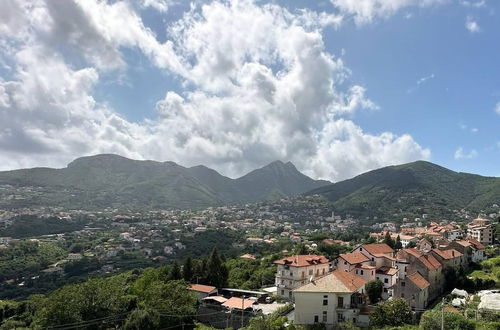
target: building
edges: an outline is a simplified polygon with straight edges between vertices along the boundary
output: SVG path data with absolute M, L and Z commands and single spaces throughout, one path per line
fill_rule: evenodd
M 458 271 L 460 267 L 464 267 L 466 261 L 464 255 L 460 252 L 454 249 L 443 250 L 437 249 L 433 249 L 429 252 L 443 265 L 444 268 L 449 267 L 454 269 Z
M 212 286 L 197 284 L 192 284 L 188 289 L 196 294 L 198 300 L 200 301 L 205 298 L 209 296 L 216 295 L 218 291 L 216 287 Z
M 395 298 L 402 298 L 406 300 L 414 311 L 421 312 L 426 308 L 429 300 L 429 291 L 430 283 L 418 272 L 413 272 L 405 277 L 400 279 L 396 284 L 393 289 Z
M 467 225 L 467 236 L 476 240 L 482 244 L 488 246 L 493 244 L 494 240 L 494 227 L 490 220 L 485 219 L 481 218 L 477 218 Z
M 360 326 L 369 324 L 368 316 L 360 313 L 362 307 L 366 304 L 365 288 L 366 280 L 349 272 L 337 270 L 332 273 L 314 280 L 309 283 L 294 290 L 295 302 L 295 316 L 294 323 L 301 325 L 309 325 L 317 323 L 324 323 L 329 330 L 337 327 L 339 323 L 348 321 Z
M 273 262 L 278 265 L 275 281 L 275 283 L 278 289 L 277 294 L 288 299 L 293 300 L 293 289 L 297 288 L 308 283 L 315 278 L 325 275 L 330 272 L 330 262 L 326 257 L 318 255 L 296 255 L 288 257 Z

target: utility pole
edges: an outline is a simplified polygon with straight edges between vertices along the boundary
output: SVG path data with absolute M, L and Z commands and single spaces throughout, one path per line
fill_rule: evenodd
M 241 323 L 241 328 L 245 327 L 244 326 L 244 303 L 245 297 L 243 294 L 242 299 L 242 308 Z
M 441 330 L 442 330 L 446 329 L 444 327 L 444 301 L 445 301 L 443 296 L 442 300 L 441 319 Z

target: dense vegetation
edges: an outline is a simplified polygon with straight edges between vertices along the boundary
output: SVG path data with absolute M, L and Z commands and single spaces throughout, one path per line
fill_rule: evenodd
M 420 216 L 425 213 L 437 217 L 444 217 L 452 215 L 454 210 L 468 209 L 475 212 L 484 211 L 499 211 L 492 206 L 500 203 L 500 178 L 486 177 L 464 173 L 458 173 L 428 162 L 419 161 L 402 165 L 386 167 L 362 174 L 352 179 L 322 187 L 309 192 L 308 194 L 320 194 L 329 200 L 337 213 L 347 213 L 362 217 L 367 216 L 371 217 L 376 216 L 388 219 L 400 219 L 404 217 Z
M 70 232 L 77 230 L 81 230 L 87 223 L 87 219 L 83 218 L 79 219 L 68 220 L 55 217 L 44 218 L 33 215 L 21 215 L 11 219 L 13 224 L 4 229 L 0 230 L 0 236 L 3 236 L 15 238 L 23 238 L 37 236 Z
M 140 161 L 128 159 L 117 155 L 97 155 L 77 159 L 69 164 L 67 168 L 59 169 L 39 168 L 0 172 L 0 184 L 10 185 L 16 188 L 29 186 L 29 191 L 23 191 L 23 199 L 3 199 L 0 204 L 2 208 L 40 205 L 45 206 L 62 206 L 70 208 L 93 209 L 111 207 L 126 209 L 134 209 L 198 208 L 233 203 L 248 202 L 296 195 L 329 183 L 314 180 L 302 174 L 290 163 L 274 162 L 237 179 L 231 179 L 203 166 L 187 168 L 171 162 Z M 13 189 L 11 194 L 16 194 Z

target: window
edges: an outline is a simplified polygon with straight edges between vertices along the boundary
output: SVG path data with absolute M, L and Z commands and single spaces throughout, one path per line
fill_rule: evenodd
M 323 269 L 322 272 L 323 276 L 325 273 L 325 269 Z
M 342 297 L 338 297 L 337 305 L 337 307 L 342 308 L 343 308 L 344 304 L 344 298 Z
M 371 261 L 374 261 L 374 258 L 372 256 Z
M 319 321 L 319 317 L 320 316 L 316 315 L 314 317 L 314 323 L 318 323 Z
M 328 296 L 324 295 L 326 296 L 323 296 L 323 306 L 327 306 L 328 304 Z
M 313 275 L 313 271 L 311 268 L 309 271 L 309 275 Z
M 360 248 L 360 251 L 363 251 L 363 248 Z
M 388 278 L 384 278 L 384 283 L 389 283 L 389 282 Z
M 372 270 L 371 275 L 374 275 L 374 271 L 373 272 Z
M 338 322 L 342 322 L 344 321 L 344 317 L 342 313 L 338 313 L 337 316 L 337 320 Z
M 289 294 L 289 298 L 292 298 L 292 291 L 290 291 Z
M 344 261 L 344 265 L 347 265 L 347 261 Z
M 293 272 L 290 272 L 290 276 L 294 277 L 293 276 Z
M 386 294 L 388 291 L 388 289 L 387 288 L 383 288 L 383 290 Z
M 353 323 L 356 324 L 356 318 L 353 318 Z
M 302 278 L 306 277 L 305 276 L 305 271 L 302 271 Z
M 402 287 L 405 287 L 405 281 L 402 281 L 401 284 Z
M 281 290 L 281 295 L 284 296 L 285 295 L 284 290 Z
M 322 320 L 323 323 L 327 323 L 327 312 L 325 311 L 323 311 Z
M 358 270 L 356 268 L 356 274 L 358 274 Z
M 362 270 L 360 270 L 360 274 L 363 275 L 364 275 L 364 271 Z
M 404 298 L 404 293 L 401 293 L 401 298 Z

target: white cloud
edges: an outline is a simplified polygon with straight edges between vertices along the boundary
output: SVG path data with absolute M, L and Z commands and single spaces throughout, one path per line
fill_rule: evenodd
M 142 0 L 142 6 L 145 8 L 151 7 L 163 13 L 168 11 L 169 7 L 173 6 L 173 0 Z
M 458 160 L 461 159 L 472 159 L 477 157 L 478 156 L 478 152 L 474 149 L 470 150 L 468 153 L 464 151 L 463 147 L 458 147 L 456 151 L 455 150 L 454 158 Z
M 472 17 L 468 16 L 466 19 L 465 26 L 468 31 L 472 33 L 477 33 L 481 30 L 476 20 L 475 21 Z
M 495 106 L 495 111 L 499 116 L 500 114 L 500 102 L 497 102 Z
M 431 79 L 434 79 L 435 77 L 435 76 L 433 73 L 428 76 L 420 78 L 417 82 L 417 86 L 418 85 L 422 84 Z
M 377 105 L 369 99 L 365 87 L 350 83 L 350 71 L 341 60 L 325 50 L 321 32 L 323 27 L 338 24 L 333 16 L 302 12 L 292 13 L 275 4 L 258 5 L 248 0 L 223 2 L 215 1 L 200 8 L 195 6 L 169 29 L 169 41 L 160 44 L 128 2 L 76 1 L 65 1 L 60 10 L 50 2 L 36 1 L 38 16 L 34 18 L 29 10 L 19 6 L 12 10 L 18 17 L 0 28 L 0 40 L 17 40 L 8 47 L 16 63 L 14 78 L 0 82 L 0 157 L 3 168 L 38 165 L 62 166 L 73 158 L 85 154 L 112 152 L 139 159 L 173 160 L 188 165 L 203 163 L 230 175 L 237 175 L 277 159 L 290 160 L 311 176 L 339 180 L 376 167 L 430 157 L 430 151 L 420 146 L 408 135 L 397 136 L 391 133 L 369 134 L 344 116 L 366 109 L 378 109 Z M 186 90 L 180 94 L 169 91 L 157 104 L 158 118 L 132 123 L 119 116 L 107 106 L 96 102 L 92 95 L 101 72 L 122 68 L 127 65 L 123 47 L 141 50 L 155 65 L 184 79 Z M 58 52 L 61 45 L 82 53 L 86 64 L 77 68 L 72 66 L 69 58 Z M 26 28 L 15 30 L 19 21 L 26 23 Z
M 332 4 L 338 8 L 343 14 L 352 15 L 357 24 L 363 24 L 370 23 L 379 18 L 384 19 L 393 15 L 402 9 L 410 7 L 425 7 L 446 2 L 446 0 L 330 0 Z
M 461 4 L 462 5 L 466 7 L 481 8 L 485 7 L 486 5 L 486 1 L 483 0 L 473 1 L 464 0 L 460 2 Z
M 466 125 L 462 123 L 459 124 L 460 129 L 464 130 L 465 131 L 470 131 L 471 133 L 475 133 L 479 132 L 479 129 L 476 127 L 469 127 Z

